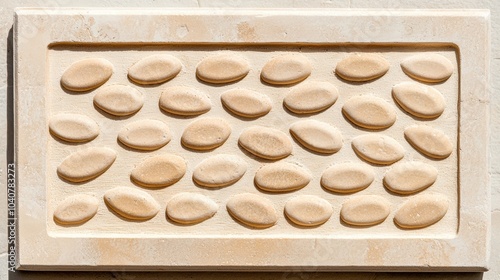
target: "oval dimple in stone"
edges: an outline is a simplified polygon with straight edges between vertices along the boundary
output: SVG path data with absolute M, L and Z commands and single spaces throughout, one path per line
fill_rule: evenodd
M 362 190 L 368 187 L 374 180 L 375 176 L 375 172 L 369 165 L 361 163 L 353 163 L 349 162 L 345 163 L 337 164 L 325 170 L 321 177 L 321 185 L 325 188 L 331 191 L 341 193 L 350 193 Z
M 214 149 L 222 145 L 227 140 L 231 133 L 231 128 L 228 122 L 222 118 L 210 117 L 199 119 L 189 124 L 185 129 L 181 138 L 182 143 L 185 147 L 196 150 L 207 150 Z
M 311 181 L 312 177 L 308 171 L 301 167 L 295 164 L 286 162 L 277 162 L 275 163 L 268 164 L 262 167 L 256 172 L 254 180 L 255 185 L 260 189 L 271 192 L 287 192 L 297 190 L 303 188 Z
M 152 55 L 144 58 L 140 60 L 133 65 L 128 69 L 128 78 L 138 84 L 149 85 L 162 83 L 172 79 L 181 71 L 182 65 L 180 61 L 175 57 L 171 55 L 164 54 Z
M 293 123 L 290 127 L 290 133 L 297 141 L 305 147 L 311 150 L 319 153 L 330 154 L 338 152 L 342 148 L 343 142 L 340 130 L 326 123 L 315 120 L 304 120 Z
M 447 212 L 449 205 L 448 199 L 444 195 L 438 194 L 423 194 L 410 198 L 408 201 L 404 202 L 394 216 L 394 222 L 399 226 L 403 228 L 414 229 L 427 227 L 437 222 L 443 218 Z
M 102 174 L 112 165 L 116 158 L 117 154 L 114 150 L 104 147 L 91 147 L 73 153 L 64 159 L 62 163 L 58 166 L 57 171 L 58 175 L 64 179 L 73 182 L 84 182 L 96 178 Z
M 320 112 L 332 106 L 337 100 L 339 95 L 338 90 L 333 84 L 326 82 L 307 82 L 293 87 L 284 98 L 283 102 L 287 109 L 297 114 L 308 114 Z
M 427 156 L 436 159 L 445 159 L 452 153 L 453 149 L 453 144 L 445 133 L 439 130 L 429 126 L 425 125 L 413 125 L 405 129 L 404 133 L 405 137 L 410 144 L 417 150 Z
M 295 197 L 291 199 L 286 202 L 284 211 L 286 216 L 294 223 L 302 226 L 311 227 L 320 225 L 326 222 L 330 218 L 333 213 L 333 209 L 330 203 L 324 199 L 316 196 L 310 195 L 300 195 L 302 196 Z
M 49 123 L 49 129 L 52 134 L 58 138 L 65 141 L 78 143 L 91 141 L 99 135 L 100 131 L 98 124 L 94 120 L 87 116 L 78 114 L 63 113 L 51 117 Z
M 386 174 L 383 180 L 384 185 L 390 190 L 396 193 L 403 194 L 413 194 L 429 187 L 436 181 L 438 175 L 438 171 L 434 166 L 421 162 L 414 161 L 410 162 L 400 163 L 390 169 Z
M 357 155 L 363 159 L 367 161 L 375 164 L 388 165 L 393 163 L 403 158 L 405 151 L 403 147 L 394 139 L 388 136 L 376 134 L 365 134 L 367 135 L 356 136 L 352 141 L 352 146 Z
M 364 53 L 355 53 L 349 55 L 338 63 L 335 70 L 335 73 L 342 78 L 349 81 L 361 82 L 368 81 L 378 78 L 382 76 L 389 70 L 390 64 L 385 58 L 378 54 Z
M 289 137 L 284 133 L 276 129 L 259 126 L 253 126 L 248 128 L 242 132 L 238 140 L 240 145 L 247 151 L 256 156 L 266 159 L 275 160 L 284 158 L 290 155 L 292 151 L 292 143 Z
M 263 66 L 261 73 L 261 79 L 266 82 L 270 84 L 283 85 L 297 83 L 307 78 L 311 74 L 312 68 L 311 64 L 307 57 L 301 54 L 285 54 L 278 56 L 271 59 Z
M 57 223 L 71 225 L 82 224 L 94 217 L 97 212 L 99 203 L 98 199 L 92 196 L 84 194 L 77 194 L 69 197 L 62 201 L 57 207 L 54 212 L 54 219 Z
M 159 105 L 161 109 L 172 114 L 184 116 L 193 116 L 200 115 L 207 112 L 211 109 L 211 102 L 208 96 L 204 93 L 197 89 L 191 87 L 183 86 L 172 86 L 164 89 L 160 96 Z
M 222 187 L 234 184 L 236 182 L 244 175 L 247 169 L 247 163 L 241 158 L 239 156 L 226 154 L 219 154 L 206 159 L 196 166 L 193 172 L 193 180 L 198 184 L 205 187 Z
M 126 125 L 121 129 L 118 135 L 118 140 L 123 144 L 131 148 L 142 150 L 156 150 L 166 145 L 171 139 L 170 131 L 167 125 L 163 122 L 158 120 L 147 119 L 133 122 Z
M 267 228 L 273 226 L 277 221 L 278 217 L 275 208 L 270 200 L 262 196 L 249 193 L 241 193 L 243 194 L 238 194 L 230 198 L 226 205 L 228 211 L 231 216 L 240 222 L 248 226 L 256 228 Z
M 378 97 L 368 95 L 356 96 L 349 99 L 343 106 L 342 111 L 348 120 L 361 127 L 371 129 L 384 129 L 393 125 L 396 120 L 396 112 L 392 105 L 391 105 L 386 101 Z
M 156 200 L 151 195 L 144 191 L 128 187 L 117 187 L 107 191 L 104 195 L 105 204 L 119 215 L 125 218 L 135 220 L 147 220 L 153 218 L 159 212 L 160 206 Z
M 423 53 L 412 56 L 408 58 L 401 63 L 402 70 L 409 76 L 417 80 L 427 82 L 435 83 L 444 81 L 448 79 L 453 73 L 454 67 L 450 60 L 443 56 L 438 54 L 428 53 Z
M 67 90 L 80 92 L 92 90 L 104 84 L 112 75 L 114 70 L 113 65 L 108 60 L 101 58 L 89 58 L 87 59 L 80 60 L 72 64 L 66 69 L 61 78 L 61 85 Z
M 422 118 L 437 118 L 442 114 L 445 108 L 445 100 L 443 96 L 439 91 L 432 87 L 414 82 L 404 82 L 398 84 L 393 87 L 392 92 L 394 99 L 405 111 L 414 116 Z
M 242 117 L 255 118 L 263 116 L 270 112 L 272 108 L 272 102 L 270 98 L 266 95 L 255 91 L 245 89 L 237 88 L 236 89 L 232 89 L 222 93 L 221 98 L 223 105 L 227 108 L 233 113 Z
M 110 85 L 99 90 L 94 97 L 93 101 L 96 106 L 102 110 L 112 115 L 119 116 L 128 116 L 133 114 L 139 111 L 142 107 L 144 103 L 144 99 L 142 93 L 136 89 L 130 86 L 124 85 Z
M 143 161 L 133 169 L 130 176 L 131 176 L 132 181 L 144 187 L 156 188 L 169 186 L 179 181 L 185 174 L 187 168 L 185 160 L 179 156 L 171 154 L 165 154 L 163 155 L 159 155 L 148 158 Z
M 205 58 L 197 65 L 196 74 L 199 79 L 206 82 L 217 84 L 233 82 L 244 78 L 249 73 L 250 69 L 249 64 L 245 58 L 239 55 L 232 53 L 219 53 Z
M 179 193 L 173 197 L 168 203 L 166 209 L 166 213 L 169 218 L 174 221 L 178 223 L 185 224 L 192 224 L 199 223 L 213 217 L 218 210 L 218 205 L 214 201 L 207 197 L 203 195 L 195 193 Z
M 383 197 L 376 195 L 363 195 L 361 196 L 357 196 L 350 199 L 343 203 L 340 214 L 342 221 L 348 224 L 358 226 L 366 226 L 375 225 L 383 222 L 390 213 L 390 203 Z

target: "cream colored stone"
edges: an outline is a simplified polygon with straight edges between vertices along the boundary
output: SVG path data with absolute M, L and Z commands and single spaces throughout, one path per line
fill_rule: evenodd
M 181 62 L 175 57 L 171 55 L 163 54 L 158 54 L 146 57 L 140 60 L 131 66 L 128 70 L 128 75 L 129 79 L 139 84 L 148 85 L 159 84 L 167 81 L 172 79 L 179 74 L 182 68 Z
M 303 188 L 311 181 L 312 177 L 310 173 L 304 168 L 292 163 L 284 162 L 278 162 L 265 165 L 258 170 L 255 175 L 254 182 L 257 187 L 263 190 L 271 192 L 285 192 L 294 191 Z
M 285 97 L 283 102 L 287 109 L 298 114 L 308 114 L 320 112 L 329 108 L 335 103 L 339 95 L 338 89 L 332 84 L 328 82 L 307 82 L 293 87 Z
M 229 52 L 223 52 L 213 55 L 211 55 L 203 59 L 198 65 L 196 69 L 196 74 L 199 79 L 206 82 L 216 84 L 234 82 L 243 79 L 247 75 L 250 70 L 250 66 L 246 58 L 238 54 Z
M 155 150 L 161 148 L 171 141 L 171 134 L 168 126 L 162 121 L 150 119 L 144 119 L 129 123 L 121 129 L 118 135 L 118 140 L 123 144 L 131 148 L 142 150 Z
M 392 93 L 394 99 L 405 111 L 414 116 L 422 118 L 437 118 L 442 114 L 446 106 L 445 100 L 443 96 L 439 91 L 432 87 L 414 82 L 403 82 L 393 86 Z
M 414 229 L 426 227 L 436 223 L 446 215 L 449 205 L 447 197 L 440 194 L 423 194 L 411 198 L 404 202 L 397 211 L 394 217 L 394 222 L 399 226 L 403 228 Z
M 362 195 L 360 196 L 356 196 L 349 199 L 343 203 L 340 214 L 342 221 L 348 224 L 358 226 L 369 226 L 381 223 L 385 220 L 390 213 L 391 205 L 388 200 L 381 196 L 377 195 Z
M 119 215 L 125 218 L 133 220 L 147 220 L 153 218 L 160 211 L 160 206 L 156 200 L 151 195 L 144 191 L 135 188 L 127 187 L 117 187 L 107 191 L 104 195 L 104 200 L 107 206 L 114 210 Z
M 247 163 L 241 158 L 239 156 L 227 154 L 220 154 L 218 155 L 212 156 L 204 160 L 196 166 L 193 172 L 193 180 L 198 184 L 205 187 L 222 187 L 234 184 L 236 182 L 244 175 L 247 169 Z
M 66 157 L 58 167 L 57 172 L 60 177 L 71 182 L 84 182 L 96 178 L 102 174 L 112 165 L 116 158 L 117 154 L 114 150 L 104 147 L 90 147 L 73 153 Z
M 448 157 L 453 151 L 453 145 L 451 141 L 446 134 L 439 130 L 430 126 L 424 125 L 413 125 L 406 128 L 404 132 L 405 137 L 407 140 L 415 149 L 429 157 L 437 159 L 443 159 Z
M 290 133 L 297 141 L 305 147 L 311 150 L 319 153 L 330 154 L 338 152 L 343 146 L 342 134 L 338 129 L 326 123 L 311 119 L 312 120 L 303 120 L 293 123 L 290 127 Z
M 159 104 L 160 108 L 165 111 L 173 114 L 185 116 L 193 116 L 200 115 L 209 111 L 210 111 L 212 105 L 209 97 L 204 93 L 197 89 L 192 87 L 182 86 L 174 86 L 163 89 L 160 97 Z
M 445 81 L 452 75 L 454 68 L 451 62 L 445 57 L 441 55 L 432 53 L 421 53 L 410 57 L 401 62 L 401 67 L 404 72 L 409 76 L 420 81 L 435 83 Z
M 283 85 L 297 83 L 307 78 L 311 74 L 312 68 L 310 61 L 306 56 L 299 53 L 289 53 L 287 54 L 279 55 L 269 60 L 263 67 L 261 73 L 261 79 L 270 84 Z
M 65 141 L 78 143 L 90 141 L 94 139 L 99 135 L 100 131 L 98 124 L 94 120 L 89 117 L 85 115 L 77 114 L 64 113 L 62 114 L 58 114 L 51 117 L 49 123 L 49 129 L 52 134 L 58 138 Z
M 384 165 L 388 165 L 393 163 L 403 158 L 405 151 L 403 147 L 394 139 L 390 137 L 385 135 L 375 134 L 367 134 L 355 137 L 352 141 L 352 146 L 357 155 L 363 159 L 367 161 L 372 163 Z
M 215 215 L 218 210 L 219 206 L 212 200 L 206 196 L 200 194 L 194 193 L 180 193 L 172 197 L 168 203 L 166 209 L 166 213 L 168 217 L 172 220 L 178 223 L 185 224 L 192 224 L 199 223 L 208 219 Z
M 98 199 L 92 196 L 85 194 L 77 194 L 68 197 L 59 203 L 53 214 L 55 221 L 60 224 L 67 225 L 75 225 L 82 224 L 94 217 L 97 212 L 99 203 Z
M 102 85 L 110 78 L 113 73 L 114 69 L 113 65 L 107 60 L 103 58 L 87 58 L 75 62 L 66 69 L 61 78 L 61 85 L 67 90 L 80 92 L 92 90 Z
M 256 228 L 267 228 L 276 224 L 278 217 L 275 209 L 271 201 L 263 196 L 249 193 L 244 193 L 238 194 L 230 198 L 226 205 L 228 211 L 231 216 L 240 222 L 248 226 Z
M 384 129 L 393 125 L 396 120 L 396 113 L 395 108 L 386 101 L 378 97 L 370 95 L 363 95 L 350 98 L 343 106 L 342 111 L 348 120 L 361 127 L 371 129 Z
M 295 197 L 291 199 L 286 202 L 284 211 L 287 217 L 294 223 L 302 226 L 311 227 L 320 225 L 326 222 L 330 218 L 333 213 L 333 209 L 330 203 L 326 200 L 322 198 L 312 195 L 300 195 L 302 196 Z
M 374 181 L 375 175 L 373 168 L 366 164 L 360 163 L 349 162 L 345 163 L 341 163 L 330 167 L 324 171 L 321 177 L 321 185 L 325 188 L 331 191 L 341 193 L 353 193 L 365 189 Z
M 422 162 L 412 161 L 410 162 L 400 163 L 391 168 L 384 177 L 383 183 L 388 189 L 396 193 L 403 194 L 412 194 L 425 189 L 432 185 L 436 181 L 438 174 L 438 170 L 433 166 Z
M 186 171 L 187 167 L 185 160 L 179 156 L 171 154 L 164 154 L 162 155 L 153 156 L 144 160 L 133 169 L 130 176 L 132 181 L 144 187 L 156 188 L 169 186 L 176 183 L 178 181 L 183 177 Z
M 108 113 L 112 115 L 119 116 L 128 116 L 134 114 L 139 111 L 142 107 L 144 103 L 144 99 L 142 93 L 138 90 L 130 86 L 124 85 L 112 85 L 99 89 L 94 97 L 94 104 L 99 108 Z
M 221 96 L 221 100 L 223 105 L 233 113 L 242 117 L 255 118 L 263 116 L 267 114 L 271 111 L 272 107 L 272 101 L 267 95 L 251 90 L 240 88 L 236 88 L 224 92 Z
M 246 150 L 254 155 L 265 159 L 276 160 L 284 158 L 290 155 L 292 151 L 292 143 L 289 137 L 284 133 L 276 129 L 260 126 L 251 126 L 242 132 L 238 140 L 240 145 Z
M 213 117 L 208 117 L 200 119 L 194 121 L 187 126 L 184 131 L 181 138 L 182 144 L 186 147 L 196 150 L 207 150 L 214 149 L 224 144 L 224 143 L 229 137 L 231 133 L 231 127 L 227 121 L 221 118 Z
M 372 53 L 354 53 L 349 55 L 340 61 L 336 66 L 335 73 L 342 78 L 349 81 L 361 82 L 373 80 L 378 78 L 384 75 L 388 71 L 390 67 L 390 63 L 382 56 L 378 54 Z

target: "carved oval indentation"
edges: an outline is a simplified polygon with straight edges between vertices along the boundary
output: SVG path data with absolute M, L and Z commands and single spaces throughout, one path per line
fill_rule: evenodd
M 381 98 L 369 95 L 365 95 L 361 96 L 356 96 L 349 99 L 343 106 L 342 111 L 348 120 L 361 127 L 371 129 L 384 129 L 393 125 L 396 120 L 396 112 L 393 106 Z
M 221 53 L 212 55 L 205 58 L 199 63 L 196 70 L 196 74 L 199 79 L 206 82 L 216 84 L 233 82 L 244 78 L 250 70 L 249 64 L 245 58 L 239 55 L 232 53 Z
M 338 90 L 333 84 L 326 82 L 307 82 L 293 87 L 285 97 L 283 102 L 287 109 L 297 114 L 308 114 L 320 112 L 332 106 L 337 100 L 339 95 Z
M 73 153 L 64 159 L 62 163 L 58 166 L 57 171 L 58 175 L 64 179 L 73 182 L 84 182 L 96 178 L 102 174 L 112 165 L 116 158 L 117 154 L 114 150 L 104 147 L 91 147 Z
M 343 144 L 342 135 L 338 129 L 326 123 L 315 120 L 304 120 L 293 123 L 290 127 L 290 132 L 293 137 L 306 148 L 319 153 L 330 154 L 335 153 L 341 149 Z
M 128 78 L 138 84 L 149 85 L 162 83 L 172 79 L 181 71 L 182 65 L 180 61 L 175 57 L 171 55 L 163 54 L 156 55 L 152 55 L 144 58 L 140 60 L 131 66 L 128 70 Z
M 214 149 L 222 145 L 227 140 L 231 133 L 231 128 L 228 122 L 222 118 L 210 117 L 199 119 L 189 124 L 185 129 L 181 138 L 182 144 L 190 149 L 199 150 L 207 150 Z
M 437 159 L 443 159 L 448 157 L 452 153 L 453 149 L 453 145 L 451 141 L 445 133 L 439 130 L 429 126 L 425 125 L 413 125 L 405 129 L 404 134 L 407 140 L 415 149 L 429 157 Z
M 144 103 L 144 99 L 142 93 L 136 89 L 130 86 L 124 85 L 110 85 L 99 90 L 94 97 L 94 103 L 97 107 L 106 112 L 112 115 L 119 116 L 128 116 L 133 114 L 139 111 L 142 107 Z
M 390 64 L 385 58 L 378 54 L 368 53 L 354 53 L 349 55 L 338 63 L 335 70 L 335 73 L 342 78 L 349 81 L 361 82 L 368 81 L 378 78 L 382 76 L 389 70 Z
M 227 203 L 226 207 L 231 216 L 240 222 L 248 226 L 256 228 L 267 228 L 273 226 L 277 221 L 278 217 L 275 208 L 270 200 L 262 196 L 249 193 L 244 193 L 233 196 Z
M 447 80 L 452 74 L 454 69 L 453 65 L 450 60 L 443 56 L 438 54 L 428 53 L 423 53 L 412 56 L 404 60 L 401 64 L 402 70 L 409 76 L 417 80 L 434 83 L 437 82 L 441 82 Z
M 247 163 L 241 158 L 239 156 L 226 154 L 219 154 L 206 159 L 196 166 L 193 172 L 193 180 L 198 184 L 205 187 L 222 187 L 234 184 L 236 182 L 244 175 L 247 169 Z
M 388 136 L 376 134 L 365 134 L 367 135 L 356 136 L 352 141 L 352 146 L 357 155 L 363 159 L 367 161 L 372 163 L 384 165 L 388 165 L 393 163 L 403 158 L 405 151 L 403 147 L 394 139 Z
M 270 112 L 272 108 L 272 102 L 270 98 L 266 95 L 255 91 L 245 89 L 237 88 L 236 89 L 232 89 L 222 93 L 221 98 L 223 105 L 227 108 L 233 113 L 242 117 L 255 118 L 263 116 Z
M 402 205 L 396 213 L 394 219 L 395 223 L 402 228 L 415 229 L 429 226 L 437 222 L 443 218 L 448 210 L 449 204 L 448 200 L 444 195 L 436 194 L 422 194 L 411 198 Z
M 97 212 L 99 203 L 98 199 L 92 196 L 84 194 L 77 194 L 69 197 L 62 201 L 57 207 L 54 212 L 54 219 L 57 223 L 62 224 L 74 225 L 78 224 L 82 224 L 94 217 Z
M 163 90 L 160 97 L 159 104 L 160 108 L 165 111 L 176 115 L 189 116 L 193 116 L 200 115 L 207 112 L 211 109 L 211 102 L 208 96 L 204 93 L 197 89 L 191 87 L 183 86 L 172 86 L 174 87 L 169 87 Z
M 375 172 L 369 165 L 360 163 L 353 163 L 350 162 L 346 163 L 337 164 L 325 170 L 321 177 L 321 185 L 330 191 L 342 193 L 350 193 L 359 191 L 365 189 L 374 181 L 375 176 Z
M 154 156 L 144 160 L 133 169 L 130 176 L 132 180 L 139 185 L 146 187 L 150 187 L 154 188 L 170 186 L 180 180 L 184 175 L 187 168 L 185 160 L 179 156 L 171 154 L 165 154 L 163 155 Z
M 174 221 L 178 223 L 185 224 L 192 224 L 199 223 L 213 217 L 218 210 L 218 205 L 211 199 L 203 195 L 195 193 L 181 193 L 174 196 L 168 203 L 166 209 L 166 213 L 169 218 Z
M 410 194 L 418 192 L 431 186 L 436 180 L 438 175 L 438 171 L 434 166 L 421 162 L 414 161 L 410 162 L 400 163 L 390 169 L 386 174 L 383 181 L 384 185 L 391 191 L 401 194 Z
M 296 164 L 284 162 L 278 162 L 269 164 L 262 167 L 256 172 L 254 180 L 257 187 L 263 190 L 271 192 L 287 192 L 297 190 L 303 188 L 311 181 L 312 177 L 308 171 Z
M 298 54 L 284 54 L 273 58 L 268 61 L 263 67 L 261 73 L 261 79 L 266 82 L 270 84 L 283 85 L 297 83 L 307 78 L 311 74 L 312 68 L 309 60 L 306 56 L 296 53 Z
M 98 136 L 100 132 L 98 124 L 92 119 L 85 115 L 65 113 L 53 116 L 50 118 L 49 127 L 50 132 L 55 136 L 60 139 L 69 142 L 73 142 L 77 143 L 82 142 L 87 142 L 92 140 Z
M 101 58 L 89 58 L 77 61 L 72 64 L 66 69 L 61 78 L 61 85 L 68 90 L 80 92 L 92 90 L 102 85 L 110 78 L 113 73 L 114 69 L 113 65 L 108 60 Z
M 309 227 L 316 226 L 320 225 L 324 223 L 330 218 L 333 213 L 333 209 L 330 203 L 324 199 L 316 196 L 310 195 L 300 195 L 302 196 L 295 197 L 291 199 L 286 202 L 284 211 L 286 215 L 290 220 L 296 224 Z
M 118 140 L 128 147 L 140 150 L 156 150 L 166 145 L 171 139 L 171 134 L 167 125 L 162 121 L 150 119 L 146 119 L 144 120 L 139 120 L 125 125 L 120 131 L 118 135 Z
M 256 156 L 266 159 L 275 160 L 284 158 L 290 155 L 292 151 L 292 143 L 289 137 L 284 133 L 276 129 L 259 126 L 253 126 L 248 128 L 242 132 L 239 138 L 239 144 L 247 151 Z
M 160 206 L 154 198 L 146 192 L 138 189 L 127 187 L 117 187 L 105 192 L 104 196 L 104 200 L 107 205 L 119 215 L 125 218 L 135 220 L 147 220 L 153 218 L 159 212 Z
M 366 226 L 375 225 L 383 222 L 390 213 L 390 203 L 383 197 L 376 195 L 363 195 L 361 196 L 357 196 L 350 199 L 343 203 L 340 214 L 342 221 L 348 224 L 358 226 Z
M 443 96 L 439 91 L 432 87 L 413 82 L 405 82 L 397 84 L 393 87 L 392 92 L 394 99 L 405 111 L 414 116 L 422 118 L 435 118 L 440 116 L 443 112 L 445 108 L 445 100 Z

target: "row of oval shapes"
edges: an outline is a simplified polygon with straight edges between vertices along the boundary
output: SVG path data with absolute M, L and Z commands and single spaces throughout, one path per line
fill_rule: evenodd
M 433 87 L 413 82 L 402 82 L 393 87 L 392 94 L 397 104 L 408 113 L 416 117 L 427 119 L 433 119 L 439 117 L 445 109 L 445 100 L 441 93 Z M 382 129 L 390 127 L 396 120 L 396 112 L 394 107 L 381 98 L 369 95 L 351 97 L 344 105 L 342 110 L 348 119 L 358 126 L 371 129 Z M 338 90 L 333 84 L 326 82 L 307 82 L 294 87 L 289 92 L 283 99 L 283 104 L 287 109 L 296 114 L 311 114 L 323 111 L 332 106 L 337 100 L 339 95 Z M 209 96 L 195 88 L 184 86 L 172 86 L 163 90 L 159 100 L 159 107 L 166 112 L 180 116 L 196 116 L 209 112 L 212 106 Z M 94 104 L 103 111 L 115 116 L 129 116 L 135 114 L 142 108 L 144 101 L 142 93 L 133 87 L 125 85 L 110 85 L 99 90 L 94 97 Z M 270 112 L 272 108 L 272 101 L 267 95 L 248 89 L 236 88 L 224 92 L 221 96 L 222 104 L 232 113 L 241 117 L 250 118 L 262 117 Z
M 187 168 L 186 162 L 182 157 L 171 154 L 165 154 L 147 158 L 132 170 L 130 177 L 132 181 L 143 187 L 156 188 L 165 187 L 175 184 L 185 175 Z M 203 160 L 194 169 L 192 178 L 195 183 L 203 187 L 212 188 L 219 188 L 231 185 L 240 180 L 247 171 L 247 164 L 240 156 L 225 154 L 218 154 Z M 71 155 L 56 169 L 60 177 L 73 182 L 83 182 L 95 178 L 106 171 L 116 159 L 116 153 L 108 148 L 92 148 Z M 263 165 L 256 173 L 254 179 L 255 185 L 262 190 L 270 192 L 288 192 L 300 189 L 309 184 L 312 178 L 310 172 L 300 165 L 283 161 Z M 401 194 L 413 194 L 429 187 L 436 181 L 438 174 L 437 169 L 431 165 L 416 161 L 411 161 L 397 164 L 388 171 L 383 180 L 384 184 L 390 191 Z M 321 185 L 328 190 L 340 193 L 353 193 L 364 189 L 371 185 L 375 177 L 373 169 L 367 164 L 349 162 L 334 165 L 325 170 L 321 177 Z
M 219 84 L 234 82 L 243 78 L 250 72 L 250 64 L 243 56 L 230 52 L 223 52 L 206 57 L 197 65 L 196 76 L 201 80 L 208 83 Z M 61 78 L 61 85 L 68 90 L 80 92 L 94 89 L 105 83 L 113 75 L 114 68 L 111 62 L 103 58 L 89 58 L 75 62 L 66 69 Z M 261 78 L 264 82 L 275 85 L 284 85 L 298 83 L 307 78 L 312 73 L 312 65 L 307 57 L 299 53 L 288 53 L 274 57 L 263 66 L 261 73 Z M 182 70 L 182 63 L 175 56 L 164 54 L 147 56 L 128 68 L 128 78 L 137 84 L 146 85 L 159 84 L 172 79 Z M 390 64 L 383 56 L 373 53 L 352 53 L 339 62 L 334 71 L 340 77 L 348 81 L 362 82 L 376 79 L 384 75 L 390 69 Z M 451 62 L 442 55 L 431 53 L 422 53 L 407 58 L 401 64 L 403 71 L 409 76 L 417 80 L 428 82 L 442 82 L 449 78 L 453 72 L 454 68 Z
M 444 195 L 438 194 L 422 194 L 409 199 L 401 205 L 395 214 L 394 221 L 399 227 L 407 229 L 414 229 L 426 227 L 439 221 L 444 217 L 450 204 Z M 159 203 L 145 191 L 127 187 L 118 187 L 105 192 L 104 197 L 105 204 L 121 217 L 132 220 L 148 220 L 156 216 L 160 209 Z M 278 220 L 278 214 L 271 201 L 260 195 L 249 193 L 243 193 L 232 196 L 226 203 L 227 210 L 234 219 L 247 226 L 254 228 L 268 228 L 276 224 Z M 340 213 L 341 220 L 348 225 L 357 226 L 371 226 L 381 223 L 389 216 L 391 209 L 391 203 L 379 195 L 362 195 L 348 199 L 343 203 Z M 166 213 L 169 219 L 180 224 L 188 225 L 202 222 L 214 216 L 220 207 L 211 199 L 206 196 L 195 193 L 181 193 L 172 197 L 166 207 Z M 290 199 L 285 203 L 284 212 L 287 218 L 295 224 L 305 227 L 316 227 L 328 221 L 333 213 L 333 208 L 327 200 L 314 195 L 302 195 Z M 57 223 L 65 225 L 79 225 L 89 220 L 97 213 L 99 202 L 94 196 L 79 194 L 68 197 L 58 205 L 54 212 L 54 219 Z

